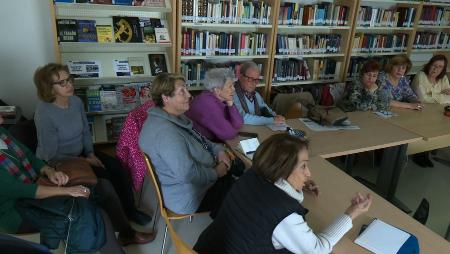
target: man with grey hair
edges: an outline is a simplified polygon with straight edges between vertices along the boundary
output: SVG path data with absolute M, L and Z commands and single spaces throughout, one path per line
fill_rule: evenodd
M 244 120 L 245 124 L 255 125 L 280 124 L 285 123 L 285 119 L 282 115 L 277 115 L 264 101 L 260 94 L 256 90 L 256 86 L 260 80 L 260 71 L 256 63 L 249 61 L 242 64 L 240 70 L 241 75 L 238 80 L 234 85 L 236 92 L 233 97 L 233 100 Z
M 210 140 L 215 141 L 223 141 L 234 138 L 238 133 L 238 131 L 243 124 L 243 120 L 238 110 L 233 101 L 233 95 L 235 91 L 233 83 L 235 78 L 234 72 L 227 68 L 215 68 L 208 71 L 205 75 L 204 85 L 206 90 L 194 98 L 189 109 L 185 114 L 188 117 L 193 121 L 194 129 Z

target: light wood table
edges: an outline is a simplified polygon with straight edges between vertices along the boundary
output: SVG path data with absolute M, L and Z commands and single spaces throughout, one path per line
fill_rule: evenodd
M 370 210 L 356 219 L 352 228 L 334 248 L 332 252 L 337 254 L 360 253 L 371 253 L 358 245 L 353 243 L 357 236 L 363 224 L 368 224 L 374 218 L 378 218 L 390 224 L 400 228 L 415 235 L 419 240 L 420 249 L 421 253 L 430 253 L 439 254 L 450 253 L 450 243 L 391 204 L 346 174 L 324 159 L 317 156 L 310 157 L 309 166 L 313 179 L 318 185 L 321 193 L 319 197 L 317 198 L 305 193 L 305 199 L 303 205 L 310 210 L 306 217 L 307 222 L 315 232 L 319 232 L 329 225 L 337 216 L 343 213 L 350 203 L 350 199 L 354 196 L 356 192 L 367 193 L 371 193 L 373 200 Z
M 417 153 L 450 146 L 450 117 L 443 116 L 444 106 L 439 104 L 426 104 L 424 109 L 421 111 L 406 109 L 393 109 L 393 112 L 397 113 L 398 115 L 385 120 L 395 125 L 399 126 L 420 136 L 424 139 L 408 147 L 408 154 L 413 154 Z
M 320 156 L 324 158 L 330 158 L 345 155 L 349 155 L 372 150 L 384 148 L 384 153 L 375 185 L 378 192 L 406 212 L 410 212 L 410 210 L 395 198 L 395 193 L 402 168 L 405 162 L 406 151 L 408 144 L 422 140 L 420 136 L 388 122 L 369 112 L 350 112 L 348 115 L 351 122 L 359 126 L 360 130 L 345 130 L 320 132 L 310 130 L 301 122 L 297 118 L 286 121 L 291 127 L 305 131 L 307 136 L 310 141 L 310 147 L 309 151 L 311 156 Z M 259 141 L 262 142 L 270 136 L 277 133 L 264 126 L 252 126 L 246 125 L 239 131 L 257 133 Z M 239 137 L 227 142 L 230 147 L 236 148 L 239 143 Z M 352 165 L 351 159 L 345 169 L 349 172 Z

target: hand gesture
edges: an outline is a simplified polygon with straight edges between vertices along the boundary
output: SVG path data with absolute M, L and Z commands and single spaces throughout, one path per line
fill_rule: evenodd
M 224 151 L 222 151 L 218 153 L 217 157 L 218 163 L 222 162 L 228 167 L 226 168 L 230 168 L 231 165 L 231 161 L 229 155 Z
M 318 197 L 320 192 L 319 189 L 318 185 L 312 180 L 307 180 L 305 183 L 304 188 L 303 186 L 303 191 L 312 193 L 314 196 Z
M 351 205 L 349 206 L 345 212 L 346 214 L 350 216 L 352 220 L 364 213 L 367 212 L 371 204 L 372 200 L 372 198 L 370 194 L 365 195 L 364 197 L 361 193 L 357 193 L 352 199 L 351 201 Z
M 93 154 L 95 153 L 92 153 L 90 154 L 85 158 L 88 163 L 93 166 L 98 167 L 105 168 L 104 164 Z
M 90 194 L 90 190 L 87 187 L 80 185 L 77 186 L 67 187 L 64 188 L 66 192 L 67 195 L 74 197 L 81 197 L 88 198 Z
M 69 177 L 64 173 L 59 171 L 52 170 L 47 172 L 47 176 L 50 181 L 55 184 L 59 186 L 61 186 L 65 185 L 69 181 Z

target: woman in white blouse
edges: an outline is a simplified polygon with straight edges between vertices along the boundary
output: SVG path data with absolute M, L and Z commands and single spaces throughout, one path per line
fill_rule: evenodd
M 450 86 L 449 81 L 446 74 L 447 68 L 447 58 L 443 55 L 434 55 L 424 67 L 422 71 L 418 72 L 413 81 L 412 87 L 419 98 L 422 102 L 427 103 L 436 103 L 443 104 L 450 103 Z
M 369 209 L 373 198 L 368 194 L 364 196 L 358 193 L 351 201 L 350 206 L 320 233 L 314 233 L 304 218 L 308 210 L 301 205 L 303 198 L 303 190 L 318 195 L 318 187 L 310 180 L 311 172 L 308 166 L 308 141 L 284 133 L 273 135 L 261 144 L 254 155 L 252 168 L 246 171 L 233 186 L 227 195 L 215 219 L 201 234 L 194 248 L 199 253 L 231 254 L 258 253 L 306 253 L 311 254 L 330 253 L 333 247 L 352 227 L 352 221 L 357 217 Z

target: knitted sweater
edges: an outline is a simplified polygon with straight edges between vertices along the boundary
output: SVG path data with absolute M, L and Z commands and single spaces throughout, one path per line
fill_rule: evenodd
M 449 81 L 446 75 L 435 84 L 433 85 L 428 79 L 426 74 L 422 70 L 416 74 L 416 75 L 412 83 L 412 87 L 421 101 L 427 103 L 434 103 L 445 104 L 450 103 L 450 95 L 444 94 L 441 92 L 447 89 L 450 89 Z

